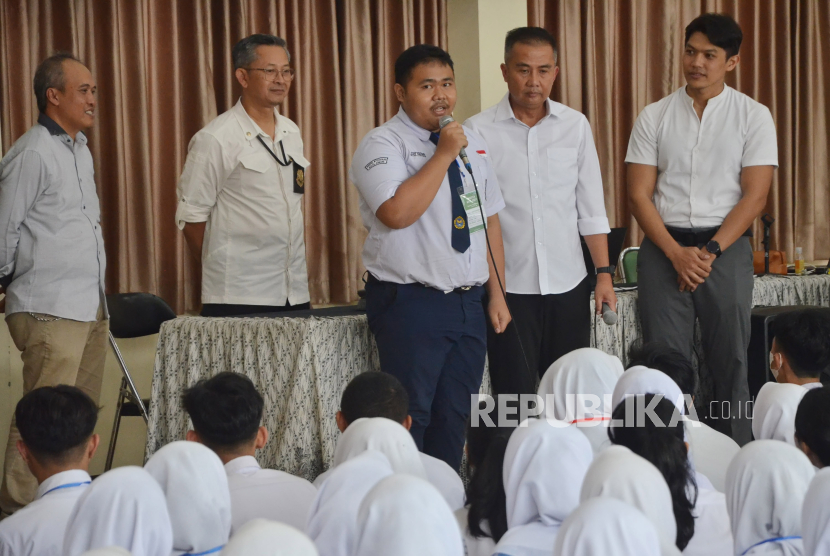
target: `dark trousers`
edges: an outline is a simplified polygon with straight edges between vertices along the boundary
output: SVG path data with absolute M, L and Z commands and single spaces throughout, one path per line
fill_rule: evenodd
M 713 427 L 743 445 L 751 440 L 751 421 L 746 414 L 749 391 L 747 381 L 747 353 L 750 337 L 750 320 L 754 282 L 752 250 L 748 238 L 741 237 L 713 262 L 711 274 L 693 293 L 679 291 L 676 272 L 671 262 L 659 248 L 648 239 L 644 239 L 638 254 L 638 298 L 644 341 L 663 341 L 692 360 L 695 320 L 699 320 L 703 353 L 703 365 L 714 383 L 714 394 L 717 410 L 702 416 Z
M 308 310 L 311 308 L 310 303 L 305 303 L 292 306 L 288 301 L 285 306 L 255 305 L 223 304 L 203 304 L 201 316 L 206 317 L 227 317 L 244 316 L 254 314 L 295 311 Z
M 382 371 L 392 374 L 401 381 L 409 394 L 409 413 L 412 418 L 411 433 L 420 451 L 447 462 L 454 470 L 459 470 L 465 439 L 466 422 L 471 410 L 471 397 L 478 394 L 482 380 L 486 350 L 485 315 L 482 304 L 483 286 L 474 287 L 468 291 L 446 293 L 418 284 L 397 284 L 371 279 L 366 287 L 366 303 L 368 322 L 377 344 Z
M 488 318 L 487 335 L 489 370 L 494 394 L 536 394 L 538 382 L 553 362 L 570 351 L 590 346 L 591 311 L 589 305 L 591 292 L 587 276 L 575 289 L 560 294 L 536 295 L 507 293 L 507 298 L 513 317 L 512 321 L 501 334 L 496 334 Z M 519 344 L 520 338 L 530 369 L 528 369 Z

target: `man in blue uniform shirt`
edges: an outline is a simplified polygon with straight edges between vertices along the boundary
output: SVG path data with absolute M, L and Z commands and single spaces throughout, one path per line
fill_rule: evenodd
M 396 116 L 364 137 L 351 163 L 350 178 L 359 190 L 361 214 L 368 233 L 362 257 L 370 276 L 366 287 L 368 324 L 376 338 L 382 370 L 396 376 L 406 388 L 411 399 L 412 434 L 420 450 L 459 468 L 464 441 L 464 427 L 471 408 L 471 397 L 480 389 L 486 350 L 486 326 L 482 298 L 486 288 L 489 299 L 487 310 L 495 331 L 502 332 L 511 318 L 493 270 L 504 276 L 504 256 L 498 212 L 505 207 L 496 177 L 488 161 L 486 144 L 477 134 L 454 121 L 441 129 L 440 119 L 452 114 L 456 99 L 453 63 L 446 51 L 432 45 L 417 45 L 402 53 L 395 65 L 395 93 L 402 106 Z M 458 155 L 465 147 L 476 179 L 471 176 Z M 488 257 L 485 225 L 494 257 Z

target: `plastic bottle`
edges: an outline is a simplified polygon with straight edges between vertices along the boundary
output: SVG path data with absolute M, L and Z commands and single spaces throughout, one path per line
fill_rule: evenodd
M 800 276 L 804 274 L 805 268 L 805 264 L 802 247 L 796 247 L 795 254 L 794 266 L 795 274 Z

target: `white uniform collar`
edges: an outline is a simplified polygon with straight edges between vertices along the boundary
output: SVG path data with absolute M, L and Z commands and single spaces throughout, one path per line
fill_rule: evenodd
M 78 469 L 74 469 L 57 473 L 48 478 L 39 485 L 35 499 L 40 499 L 46 494 L 57 489 L 71 488 L 68 485 L 75 485 L 80 486 L 84 483 L 88 484 L 91 480 L 90 475 L 85 471 Z
M 231 110 L 234 114 L 247 140 L 252 141 L 256 136 L 260 136 L 269 141 L 271 141 L 270 135 L 266 134 L 250 116 L 247 112 L 242 104 L 241 97 Z M 299 128 L 289 119 L 280 115 L 278 110 L 275 106 L 274 111 L 276 121 L 275 136 L 275 140 L 278 141 L 284 136 L 290 133 L 299 133 Z
M 261 468 L 254 456 L 240 456 L 226 463 L 224 466 L 227 474 L 236 474 L 241 473 L 249 469 L 259 469 Z
M 495 116 L 495 121 L 500 121 L 508 119 L 515 119 L 518 121 L 512 109 L 509 99 L 510 94 L 507 92 L 498 104 Z M 559 103 L 555 102 L 548 98 L 546 101 L 546 117 L 552 116 L 557 117 L 564 111 L 565 106 Z
M 731 88 L 726 84 L 724 82 L 724 87 L 722 91 L 717 95 L 711 98 L 707 102 L 707 106 L 714 105 L 719 103 L 728 96 L 728 92 Z M 693 107 L 694 103 L 694 99 L 688 94 L 687 89 L 687 84 L 681 87 L 682 94 L 688 104 Z
M 397 117 L 409 128 L 415 133 L 418 138 L 425 142 L 430 141 L 430 136 L 432 132 L 423 128 L 415 123 L 408 115 L 405 111 L 402 105 L 401 105 L 398 112 Z

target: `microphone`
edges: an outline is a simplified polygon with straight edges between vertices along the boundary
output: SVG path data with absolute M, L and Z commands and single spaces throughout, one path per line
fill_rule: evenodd
M 604 322 L 608 325 L 614 325 L 617 323 L 618 317 L 617 313 L 611 310 L 609 304 L 604 302 L 602 305 L 602 318 Z
M 465 148 L 462 147 L 460 151 L 459 155 L 466 168 L 472 173 L 471 166 L 466 153 Z M 455 121 L 451 115 L 446 115 L 439 120 L 439 125 L 442 130 L 446 125 Z

